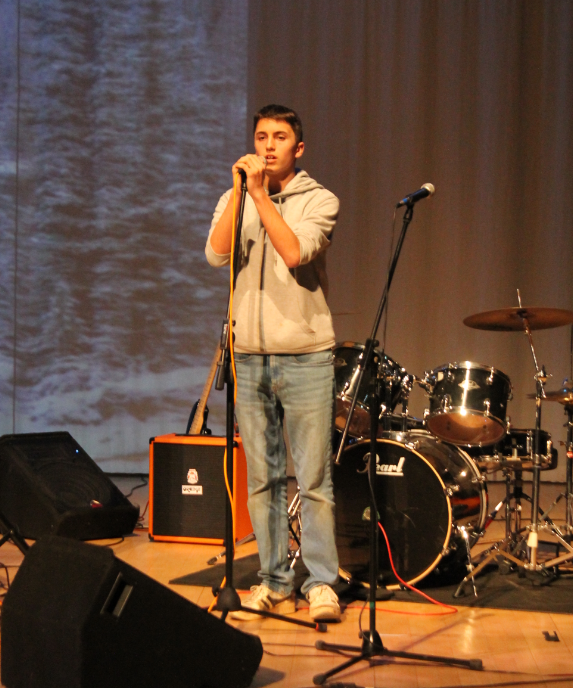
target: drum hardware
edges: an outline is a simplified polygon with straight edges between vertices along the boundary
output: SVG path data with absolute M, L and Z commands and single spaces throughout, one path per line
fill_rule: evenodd
M 468 562 L 468 570 L 471 574 L 473 572 L 474 568 L 471 555 L 471 547 L 467 530 L 463 526 L 460 530 L 465 542 Z M 477 589 L 475 583 L 475 578 L 472 576 L 471 578 L 473 587 L 474 597 L 477 597 Z M 483 531 L 481 534 L 483 535 Z
M 513 471 L 531 470 L 534 459 L 534 452 L 535 430 L 513 428 L 509 425 L 504 438 L 498 443 L 492 446 L 483 448 L 465 448 L 483 472 L 488 473 L 507 468 Z M 550 434 L 540 429 L 539 434 L 540 451 L 537 455 L 541 470 L 551 470 L 557 466 L 557 450 L 553 448 L 553 443 Z
M 500 555 L 529 571 L 546 575 L 549 569 L 573 558 L 573 548 L 564 538 L 558 527 L 550 520 L 540 523 L 540 512 L 539 503 L 541 460 L 540 446 L 541 432 L 541 403 L 547 398 L 544 387 L 549 377 L 543 365 L 539 366 L 535 351 L 532 334 L 532 330 L 551 328 L 573 323 L 573 312 L 560 309 L 534 308 L 526 308 L 522 306 L 519 289 L 517 292 L 519 307 L 487 312 L 468 317 L 463 321 L 466 325 L 479 329 L 498 331 L 522 331 L 527 335 L 535 369 L 534 379 L 536 386 L 535 400 L 536 404 L 536 419 L 534 435 L 534 449 L 532 457 L 532 469 L 533 473 L 532 486 L 531 523 L 527 528 L 528 534 L 527 538 L 528 560 L 524 562 L 518 560 L 505 550 L 500 550 Z M 566 554 L 555 557 L 540 564 L 538 560 L 539 531 L 547 532 L 553 537 L 567 550 Z M 471 575 L 476 576 L 477 568 Z
M 554 392 L 546 392 L 544 401 L 555 401 L 564 404 L 568 419 L 564 426 L 567 428 L 567 438 L 565 443 L 566 459 L 566 483 L 565 492 L 560 493 L 544 515 L 548 515 L 559 502 L 564 498 L 566 499 L 565 510 L 566 516 L 565 531 L 566 529 L 565 540 L 570 544 L 573 533 L 573 443 L 573 383 L 565 378 L 562 389 Z
M 290 568 L 294 567 L 300 555 L 301 551 L 302 523 L 301 516 L 301 509 L 300 488 L 297 484 L 297 491 L 287 510 L 288 515 L 289 537 L 289 548 L 288 557 L 291 562 Z M 235 550 L 240 546 L 252 541 L 256 539 L 254 532 L 252 532 L 235 543 Z M 226 550 L 222 550 L 219 554 L 208 560 L 207 565 L 214 565 L 226 555 Z
M 288 514 L 288 521 L 290 537 L 288 557 L 290 560 L 290 569 L 294 568 L 298 559 L 300 558 L 301 551 L 302 529 L 301 506 L 300 487 L 297 483 L 297 491 L 287 510 Z
M 505 465 L 502 469 L 505 483 L 505 497 L 498 503 L 487 517 L 481 537 L 487 530 L 503 509 L 505 518 L 505 531 L 504 538 L 480 553 L 476 564 L 472 561 L 468 566 L 468 574 L 461 582 L 454 594 L 456 598 L 464 596 L 466 584 L 471 580 L 476 597 L 475 577 L 491 562 L 496 561 L 502 565 L 505 559 L 506 566 L 518 565 L 523 566 L 526 555 L 522 524 L 522 499 L 532 503 L 532 498 L 523 491 L 522 471 Z M 540 518 L 552 524 L 545 514 L 541 513 Z

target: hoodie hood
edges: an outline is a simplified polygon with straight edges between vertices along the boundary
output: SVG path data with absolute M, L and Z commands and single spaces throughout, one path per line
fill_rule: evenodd
M 313 190 L 324 189 L 324 187 L 308 175 L 306 171 L 296 168 L 295 171 L 296 172 L 295 176 L 287 185 L 283 190 L 275 194 L 269 194 L 270 198 L 273 200 L 285 199 L 291 196 L 308 192 Z

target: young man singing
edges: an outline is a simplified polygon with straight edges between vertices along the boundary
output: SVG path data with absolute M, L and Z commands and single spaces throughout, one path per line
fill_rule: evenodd
M 254 153 L 243 156 L 231 168 L 237 189 L 235 213 L 238 217 L 241 196 L 239 170 L 245 171 L 247 187 L 233 310 L 237 388 L 236 414 L 247 460 L 249 500 L 248 507 L 258 545 L 261 564 L 260 583 L 243 602 L 244 606 L 281 613 L 294 613 L 293 572 L 289 566 L 288 554 L 289 538 L 287 506 L 286 449 L 282 434 L 285 422 L 302 503 L 302 558 L 310 574 L 301 589 L 309 601 L 312 620 L 340 620 L 340 607 L 333 587 L 338 577 L 331 465 L 332 455 L 331 442 L 334 383 L 332 348 L 336 342 L 326 298 L 325 252 L 330 244 L 340 204 L 335 196 L 294 165 L 304 152 L 301 120 L 293 110 L 276 104 L 263 107 L 254 117 Z M 215 267 L 229 264 L 232 249 L 233 189 L 223 195 L 216 207 L 206 247 L 207 260 Z M 234 612 L 231 617 L 246 620 L 261 618 L 247 612 Z

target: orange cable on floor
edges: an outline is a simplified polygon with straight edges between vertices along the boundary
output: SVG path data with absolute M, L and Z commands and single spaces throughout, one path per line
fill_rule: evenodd
M 439 614 L 428 614 L 412 612 L 401 612 L 390 610 L 383 610 L 386 611 L 391 611 L 394 613 L 400 613 L 408 615 L 425 616 L 438 616 L 459 613 L 457 608 L 440 602 L 434 599 L 403 580 L 396 572 L 387 535 L 381 523 L 378 521 L 378 525 L 384 537 L 386 544 L 392 570 L 396 578 L 402 585 L 423 597 L 431 603 L 449 610 L 449 611 Z

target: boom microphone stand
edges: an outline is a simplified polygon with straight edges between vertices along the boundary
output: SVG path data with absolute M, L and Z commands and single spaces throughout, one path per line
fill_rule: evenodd
M 224 621 L 230 611 L 244 611 L 266 617 L 282 620 L 294 624 L 314 629 L 320 632 L 326 632 L 326 625 L 322 623 L 315 623 L 287 617 L 267 611 L 257 610 L 242 606 L 240 598 L 233 585 L 234 542 L 233 527 L 233 515 L 231 501 L 231 496 L 227 491 L 226 498 L 225 523 L 225 585 L 215 591 L 217 596 L 216 609 L 221 612 Z M 229 299 L 226 318 L 223 322 L 221 340 L 221 354 L 215 387 L 219 392 L 227 384 L 226 397 L 226 467 L 228 487 L 232 492 L 233 478 L 233 455 L 236 445 L 234 437 L 235 432 L 234 423 L 234 394 L 235 386 L 231 362 L 231 349 L 232 343 L 230 335 L 231 329 L 231 298 L 229 294 Z M 240 248 L 240 241 L 247 190 L 245 173 L 241 171 L 241 199 L 233 252 L 233 273 L 232 278 L 233 290 L 236 283 Z
M 371 382 L 372 394 L 370 405 L 370 452 L 368 464 L 368 473 L 370 488 L 370 524 L 369 621 L 370 629 L 366 632 L 362 632 L 362 647 L 358 647 L 325 643 L 321 640 L 315 643 L 316 648 L 328 651 L 357 652 L 358 654 L 337 667 L 324 673 L 315 675 L 313 681 L 315 685 L 320 685 L 333 676 L 361 661 L 370 661 L 377 657 L 393 657 L 434 662 L 476 670 L 483 670 L 482 660 L 467 660 L 414 653 L 388 650 L 383 644 L 376 627 L 376 592 L 378 577 L 378 558 L 377 553 L 378 531 L 378 513 L 374 488 L 376 479 L 378 418 L 380 397 L 380 378 Z M 358 378 L 355 390 L 360 388 L 364 371 L 369 368 L 369 362 L 378 343 L 375 339 L 386 303 L 388 294 L 408 227 L 412 218 L 415 199 L 414 194 L 398 205 L 407 205 L 403 220 L 403 226 L 390 267 L 386 284 L 380 303 L 370 338 L 366 340 L 364 355 L 358 366 Z M 335 463 L 340 463 L 340 458 L 342 453 L 358 395 L 354 393 Z

